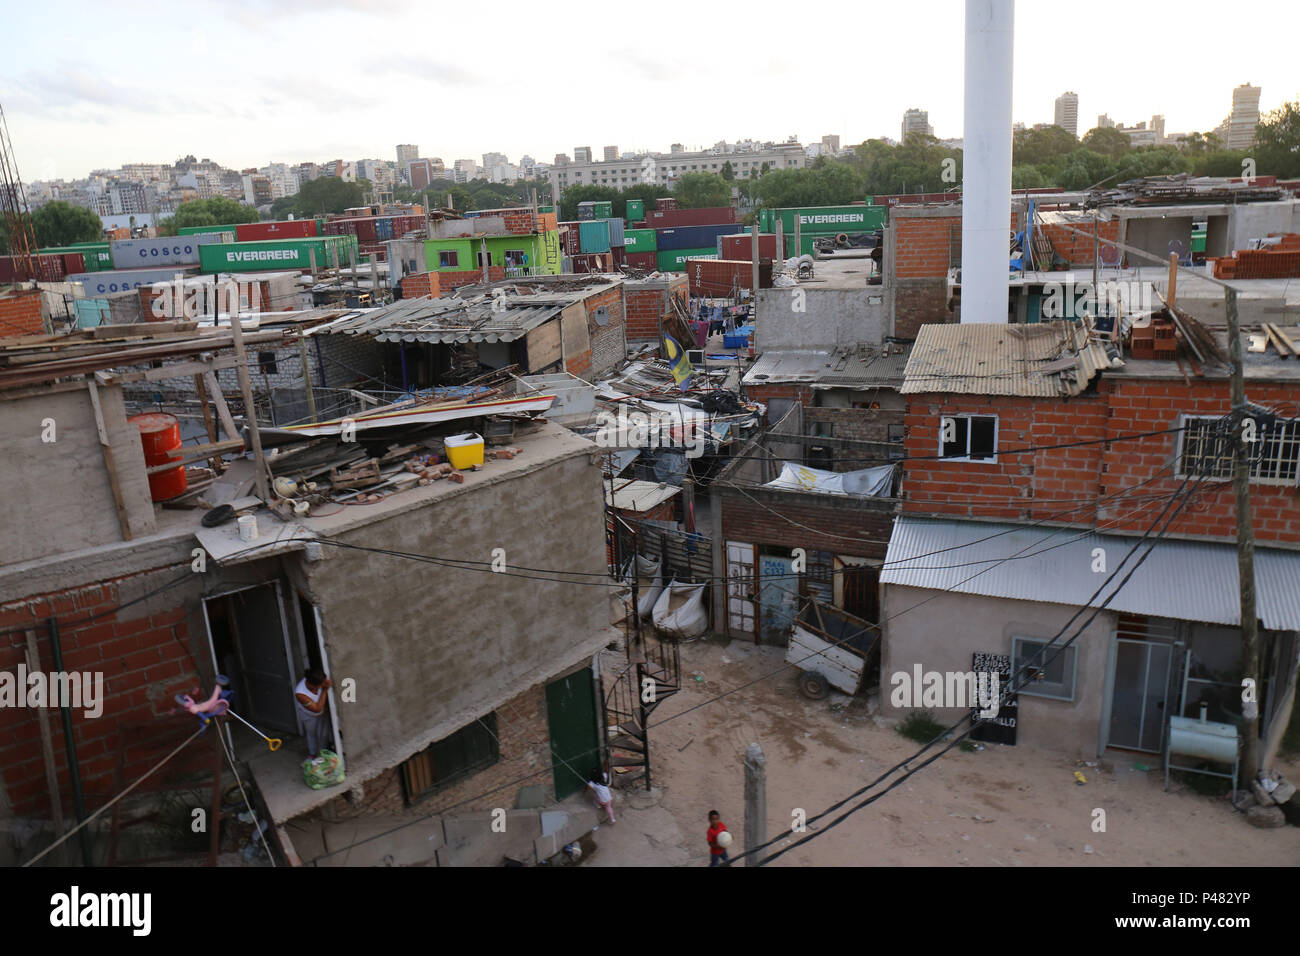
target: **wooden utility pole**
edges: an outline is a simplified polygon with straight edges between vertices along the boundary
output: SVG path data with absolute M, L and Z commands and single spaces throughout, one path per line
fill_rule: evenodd
M 237 311 L 230 319 L 233 343 L 237 359 L 237 371 L 255 462 L 255 480 L 258 497 L 264 501 L 269 500 L 269 491 L 267 479 L 267 470 L 256 419 L 251 383 L 243 340 L 240 316 Z
M 300 327 L 298 334 L 298 341 L 305 392 L 311 423 L 317 422 L 317 411 L 311 379 L 310 365 L 303 331 Z
M 1254 682 L 1253 700 L 1243 700 L 1244 738 L 1243 762 L 1250 781 L 1254 781 L 1259 773 L 1258 698 L 1260 691 L 1260 662 L 1255 581 L 1254 556 L 1255 545 L 1251 518 L 1249 485 L 1250 451 L 1244 429 L 1247 418 L 1243 363 L 1236 289 L 1229 287 L 1225 290 L 1227 334 L 1231 367 L 1231 423 L 1234 447 L 1233 464 L 1239 579 L 1242 652 L 1242 677 Z

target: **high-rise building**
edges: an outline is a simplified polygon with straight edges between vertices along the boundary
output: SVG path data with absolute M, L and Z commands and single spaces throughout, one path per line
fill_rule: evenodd
M 478 168 L 476 162 L 472 159 L 457 159 L 454 165 L 454 178 L 457 183 L 464 183 L 470 181 L 476 178 Z
M 1108 129 L 1112 129 L 1116 127 L 1117 123 L 1106 114 L 1100 114 L 1097 119 L 1096 128 Z
M 406 180 L 412 188 L 418 190 L 426 188 L 435 178 L 431 160 L 424 158 L 417 158 L 408 162 L 404 171 Z
M 832 154 L 840 152 L 840 136 L 836 134 L 826 134 L 821 139 L 821 144 L 824 151 Z
M 603 158 L 605 162 L 611 162 L 619 159 L 619 151 L 617 145 L 605 146 L 603 150 Z
M 1259 104 L 1261 89 L 1248 83 L 1234 88 L 1232 98 L 1232 109 L 1228 122 L 1226 145 L 1229 150 L 1243 150 L 1250 149 L 1254 143 L 1256 127 L 1259 121 Z
M 482 155 L 482 164 L 484 168 L 490 170 L 495 166 L 507 164 L 508 160 L 507 155 L 499 152 L 489 152 Z
M 520 178 L 532 178 L 535 174 L 537 162 L 531 155 L 525 154 L 520 159 L 518 166 L 518 170 Z
M 396 148 L 396 158 L 398 169 L 405 169 L 410 161 L 419 158 L 419 149 L 418 145 L 408 144 L 399 144 Z
M 588 163 L 592 162 L 592 150 L 590 146 L 580 146 L 574 148 L 574 163 Z
M 901 141 L 906 142 L 910 135 L 920 134 L 933 137 L 933 128 L 928 121 L 928 111 L 913 108 L 906 111 L 903 118 L 901 130 Z
M 1054 124 L 1066 130 L 1073 136 L 1078 137 L 1078 95 L 1072 91 L 1068 91 L 1056 98 L 1055 103 Z

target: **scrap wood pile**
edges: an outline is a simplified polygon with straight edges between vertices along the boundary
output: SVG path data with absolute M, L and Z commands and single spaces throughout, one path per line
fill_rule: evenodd
M 1095 189 L 1089 192 L 1085 207 L 1116 205 L 1148 206 L 1187 203 L 1232 203 L 1270 201 L 1285 198 L 1285 190 L 1266 177 L 1254 177 L 1250 182 L 1222 177 L 1194 177 L 1187 173 L 1134 179 L 1103 190 Z

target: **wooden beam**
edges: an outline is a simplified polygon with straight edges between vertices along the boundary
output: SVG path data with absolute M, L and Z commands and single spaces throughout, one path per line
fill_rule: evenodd
M 237 360 L 233 355 L 220 355 L 208 361 L 187 362 L 139 371 L 104 376 L 99 379 L 105 385 L 124 384 L 145 381 L 150 382 L 193 375 L 197 376 L 207 369 L 217 370 L 234 367 Z
M 128 323 L 100 326 L 90 329 L 91 336 L 96 339 L 109 338 L 127 338 L 139 336 L 149 337 L 167 333 L 192 331 L 198 327 L 198 321 L 166 321 L 162 322 Z
M 237 370 L 255 463 L 255 480 L 259 498 L 265 501 L 269 500 L 268 470 L 262 448 L 255 412 L 255 408 L 242 331 L 242 325 L 238 316 L 233 316 L 230 326 L 235 353 L 239 360 Z
M 37 712 L 46 780 L 49 795 L 54 826 L 54 835 L 57 839 L 63 835 L 65 827 L 55 756 L 52 743 L 52 733 L 47 709 L 43 707 L 36 707 Z M 27 629 L 26 634 L 26 662 L 29 673 L 42 673 L 35 629 Z
M 224 431 L 227 438 L 232 440 L 239 435 L 219 384 L 214 373 L 210 370 L 203 373 L 203 378 L 215 406 Z
M 241 439 L 190 446 L 182 446 L 171 453 L 178 456 L 162 464 L 146 467 L 146 473 L 151 475 L 171 470 L 181 465 L 229 452 L 245 450 L 245 442 Z
M 1268 339 L 1274 346 L 1281 357 L 1285 359 L 1291 357 L 1292 353 L 1275 331 L 1271 325 L 1265 323 L 1262 327 Z
M 1178 266 L 1178 254 L 1172 251 L 1169 256 L 1168 289 L 1167 304 L 1172 307 L 1175 303 Z
M 1300 347 L 1281 326 L 1274 323 L 1271 327 L 1275 337 L 1283 343 L 1294 357 L 1300 358 Z
M 87 382 L 98 435 L 122 534 L 125 541 L 132 541 L 132 534 L 114 458 L 104 418 L 96 381 L 92 379 Z

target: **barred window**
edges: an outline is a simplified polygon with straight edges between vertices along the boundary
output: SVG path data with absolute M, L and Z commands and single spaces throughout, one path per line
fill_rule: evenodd
M 1179 455 L 1179 476 L 1198 476 L 1203 472 L 1209 478 L 1230 479 L 1232 475 L 1233 447 L 1231 432 L 1223 418 L 1184 416 Z M 1260 424 L 1256 432 L 1256 440 L 1247 446 L 1251 458 L 1249 474 L 1251 481 L 1295 485 L 1300 477 L 1300 419 L 1290 420 L 1276 419 L 1269 425 Z

